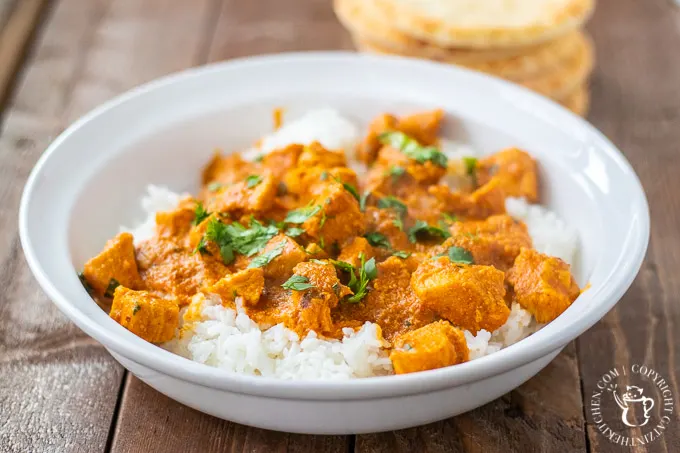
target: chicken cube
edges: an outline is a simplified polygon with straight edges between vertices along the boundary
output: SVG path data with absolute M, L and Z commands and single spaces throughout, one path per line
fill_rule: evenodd
M 523 308 L 527 310 L 541 323 L 546 323 L 555 319 L 569 307 L 580 294 L 580 290 L 571 273 L 569 264 L 556 257 L 551 257 L 532 249 L 524 248 L 515 261 L 514 266 L 507 272 L 507 280 L 513 289 L 513 297 Z
M 424 261 L 411 276 L 411 285 L 415 293 L 425 306 L 456 326 L 476 334 L 479 330 L 484 329 L 491 332 L 503 325 L 509 316 L 510 311 L 505 302 L 504 272 L 490 266 L 453 264 L 448 257 L 444 256 Z
M 121 285 L 116 288 L 110 313 L 110 317 L 137 336 L 151 343 L 162 343 L 171 340 L 174 336 L 179 320 L 179 307 L 177 301 L 173 299 L 165 299 L 151 294 L 147 291 L 135 291 Z
M 146 288 L 153 291 L 174 295 L 182 306 L 188 304 L 192 296 L 203 288 L 212 285 L 230 272 L 222 261 L 217 250 L 210 254 L 194 253 L 194 249 L 180 246 L 174 241 L 163 238 L 158 238 L 143 242 L 140 246 L 137 255 L 141 277 Z
M 506 197 L 524 197 L 530 202 L 534 203 L 538 202 L 538 181 L 536 161 L 526 152 L 516 148 L 509 148 L 487 157 L 479 161 L 477 167 L 477 182 L 483 186 L 493 179 L 498 179 L 500 187 Z
M 394 342 L 390 357 L 396 374 L 401 374 L 422 371 L 455 365 L 469 360 L 469 350 L 463 332 L 445 321 L 437 321 L 416 330 L 410 331 L 397 337 Z
M 261 213 L 271 209 L 274 204 L 278 189 L 278 185 L 271 173 L 266 172 L 261 175 L 250 175 L 240 182 L 219 189 L 213 197 L 206 201 L 206 209 L 210 212 L 214 212 L 227 213 L 231 212 L 246 213 Z
M 358 160 L 368 165 L 372 164 L 375 160 L 382 145 L 379 139 L 380 135 L 385 132 L 396 129 L 397 122 L 397 118 L 389 114 L 382 114 L 372 120 L 369 126 L 368 135 L 356 146 L 356 156 Z
M 262 164 L 264 168 L 268 169 L 277 180 L 281 180 L 286 172 L 296 167 L 301 154 L 302 154 L 304 146 L 297 144 L 293 144 L 283 148 L 271 151 L 263 157 Z
M 362 255 L 366 261 L 375 256 L 375 255 L 372 247 L 365 238 L 357 236 L 353 238 L 343 246 L 337 259 L 350 264 L 355 267 L 359 267 L 361 260 Z
M 341 298 L 352 294 L 351 290 L 340 282 L 334 266 L 328 262 L 304 262 L 299 264 L 293 269 L 294 275 L 305 278 L 311 287 L 301 290 L 293 290 L 290 299 L 296 321 L 293 326 L 301 336 L 305 336 L 309 331 L 314 331 L 318 334 L 331 331 L 333 325 L 331 315 L 331 309 L 335 308 Z
M 87 282 L 98 296 L 112 297 L 112 290 L 108 291 L 111 285 L 119 284 L 132 289 L 140 289 L 144 287 L 135 258 L 135 251 L 132 234 L 125 232 L 119 234 L 107 242 L 101 253 L 85 263 L 83 274 Z
M 173 237 L 182 236 L 190 231 L 192 227 L 192 223 L 195 219 L 196 201 L 191 198 L 188 198 L 181 201 L 177 208 L 171 211 L 160 211 L 155 214 L 156 226 L 156 232 L 159 236 L 168 237 Z
M 286 173 L 283 179 L 283 183 L 288 193 L 299 195 L 307 195 L 311 192 L 312 188 L 320 182 L 331 180 L 336 180 L 342 183 L 347 183 L 354 187 L 358 187 L 358 182 L 356 173 L 352 169 L 345 167 L 338 167 L 327 169 L 320 167 L 298 167 Z
M 414 138 L 420 143 L 424 145 L 433 145 L 437 143 L 441 122 L 444 116 L 444 111 L 440 109 L 436 109 L 431 111 L 420 112 L 400 118 L 397 125 L 398 130 Z
M 338 167 L 346 167 L 346 157 L 343 151 L 326 150 L 319 142 L 314 142 L 309 145 L 304 147 L 303 151 L 300 156 L 297 165 L 300 167 L 319 167 L 327 169 Z
M 526 226 L 523 222 L 515 220 L 507 215 L 495 215 L 481 221 L 472 221 L 456 222 L 451 225 L 450 232 L 455 239 L 451 242 L 460 241 L 463 245 L 464 239 L 459 238 L 463 236 L 469 238 L 473 245 L 469 250 L 475 257 L 475 263 L 493 265 L 504 271 L 511 267 L 522 248 L 532 248 L 532 241 Z M 488 254 L 484 257 L 481 248 L 489 246 Z M 478 244 L 477 248 L 473 244 Z
M 293 239 L 283 234 L 278 234 L 269 241 L 263 250 L 260 255 L 271 254 L 275 254 L 274 258 L 268 263 L 263 266 L 264 277 L 273 279 L 279 281 L 284 281 L 290 276 L 293 269 L 297 264 L 306 260 L 309 256 L 301 246 Z
M 203 170 L 202 178 L 204 186 L 213 183 L 218 183 L 226 185 L 232 184 L 241 181 L 251 174 L 257 173 L 257 164 L 244 160 L 239 153 L 235 153 L 223 156 L 216 152 L 213 158 Z
M 310 204 L 314 213 L 305 220 L 302 226 L 308 236 L 321 242 L 327 246 L 331 246 L 335 243 L 339 244 L 351 237 L 364 234 L 364 219 L 359 207 L 359 203 L 354 196 L 339 183 L 332 181 L 316 188 L 313 199 Z
M 231 307 L 235 307 L 235 301 L 237 297 L 241 297 L 246 305 L 254 306 L 258 303 L 264 287 L 264 272 L 262 268 L 248 268 L 241 271 L 231 274 L 225 276 L 216 283 L 206 288 L 206 292 L 219 295 L 222 300 L 222 305 Z

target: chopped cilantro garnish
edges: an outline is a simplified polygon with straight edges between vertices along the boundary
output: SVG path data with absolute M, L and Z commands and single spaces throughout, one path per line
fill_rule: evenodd
M 265 154 L 264 153 L 260 153 L 254 158 L 254 162 L 262 162 L 265 156 Z
M 401 218 L 398 218 L 393 220 L 393 225 L 397 227 L 399 230 L 403 231 L 403 226 L 404 228 L 403 222 Z
M 207 248 L 207 242 L 205 236 L 203 236 L 199 241 L 199 242 L 194 250 L 192 254 L 198 253 L 211 255 Z
M 298 291 L 303 291 L 314 287 L 314 285 L 310 284 L 307 277 L 294 274 L 285 282 L 281 286 L 286 289 Z
M 432 226 L 421 220 L 418 220 L 414 226 L 408 230 L 408 236 L 411 243 L 416 243 L 419 235 L 438 236 L 442 238 L 446 238 L 450 237 L 450 233 L 444 229 L 437 227 Z
M 134 304 L 136 305 L 133 307 L 132 315 L 136 315 L 136 314 L 141 308 L 142 307 L 138 304 Z
M 327 180 L 329 175 L 328 173 L 329 172 L 324 170 L 321 174 L 320 176 L 320 180 L 322 181 L 326 181 Z
M 436 165 L 446 168 L 448 163 L 447 157 L 435 147 L 431 146 L 421 146 L 416 140 L 401 132 L 395 131 L 382 133 L 379 137 L 380 142 L 385 145 L 388 145 L 399 150 L 408 157 L 422 164 L 429 160 Z
M 210 216 L 210 213 L 206 210 L 201 202 L 198 202 L 195 208 L 194 215 L 194 219 L 192 222 L 193 225 L 198 225 L 204 220 Z
M 306 231 L 302 229 L 295 227 L 291 227 L 285 230 L 285 234 L 290 237 L 297 237 L 301 235 Z
M 346 300 L 351 303 L 358 303 L 364 298 L 368 291 L 368 283 L 377 277 L 377 269 L 374 257 L 366 261 L 364 255 L 360 253 L 360 259 L 361 263 L 358 269 L 346 262 L 334 260 L 330 260 L 330 262 L 343 271 L 349 273 L 350 278 L 347 286 L 353 291 L 353 295 L 347 298 Z
M 286 245 L 286 241 L 283 241 L 278 244 L 272 249 L 268 251 L 263 253 L 252 260 L 248 266 L 248 268 L 252 268 L 263 267 L 271 262 L 275 258 L 281 255 Z
M 474 157 L 463 157 L 462 159 L 464 164 L 466 173 L 472 180 L 474 186 L 477 186 L 477 169 L 478 159 Z
M 262 177 L 258 175 L 251 175 L 246 178 L 246 184 L 247 188 L 252 188 L 256 186 L 261 183 L 262 179 Z
M 92 293 L 93 289 L 87 280 L 83 272 L 81 272 L 77 274 L 79 279 L 81 283 L 88 293 Z
M 287 223 L 300 224 L 304 223 L 308 219 L 316 214 L 321 210 L 321 206 L 313 206 L 313 205 L 290 211 L 287 215 L 284 221 Z
M 120 284 L 115 278 L 111 278 L 104 294 L 104 296 L 111 298 L 114 296 L 114 293 L 116 289 Z
M 385 173 L 386 176 L 391 176 L 393 180 L 393 181 L 397 181 L 406 171 L 404 167 L 398 166 L 391 166 Z
M 252 217 L 248 228 L 237 222 L 229 224 L 225 224 L 214 218 L 207 226 L 204 239 L 218 245 L 223 260 L 225 264 L 229 264 L 234 260 L 234 251 L 247 256 L 252 256 L 264 249 L 268 241 L 278 233 L 279 229 L 274 225 L 264 226 Z
M 381 209 L 394 209 L 399 215 L 401 217 L 405 216 L 408 211 L 408 209 L 405 204 L 401 202 L 398 198 L 390 196 L 382 198 L 378 201 L 378 207 Z
M 473 257 L 471 253 L 465 249 L 461 247 L 453 246 L 448 249 L 448 256 L 451 262 L 455 263 L 466 264 L 473 264 L 474 262 Z
M 207 185 L 207 189 L 211 192 L 215 192 L 219 190 L 224 187 L 224 184 L 223 184 L 219 182 L 213 181 Z
M 364 235 L 367 240 L 371 246 L 388 248 L 389 250 L 392 246 L 386 236 L 378 232 L 371 232 Z
M 411 252 L 399 251 L 395 251 L 393 254 L 393 255 L 402 259 L 406 259 L 410 257 L 412 254 Z
M 351 194 L 352 194 L 355 199 L 356 199 L 359 203 L 361 198 L 356 188 L 352 185 L 348 183 L 342 181 L 335 177 L 334 178 L 337 182 L 342 184 L 345 190 L 346 190 Z

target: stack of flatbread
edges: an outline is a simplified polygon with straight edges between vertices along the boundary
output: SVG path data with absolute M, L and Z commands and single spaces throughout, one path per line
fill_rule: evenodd
M 593 11 L 595 0 L 334 0 L 334 8 L 339 19 L 350 32 L 358 49 L 367 52 L 425 58 L 466 67 L 500 77 L 522 85 L 553 99 L 580 115 L 587 113 L 590 98 L 588 80 L 594 64 L 593 46 L 582 28 Z

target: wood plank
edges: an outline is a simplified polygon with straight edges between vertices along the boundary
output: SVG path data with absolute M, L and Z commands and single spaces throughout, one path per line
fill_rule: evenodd
M 209 17 L 205 1 L 202 8 L 197 2 L 155 1 L 61 0 L 49 18 L 8 110 L 0 138 L 0 329 L 0 400 L 0 450 L 13 452 L 40 451 L 49 452 L 82 451 L 87 453 L 105 450 L 124 371 L 102 348 L 69 322 L 39 290 L 22 258 L 17 232 L 16 217 L 21 191 L 30 170 L 51 139 L 76 117 L 119 92 L 155 77 L 192 65 L 205 41 L 204 26 Z
M 499 451 L 526 452 L 551 452 L 560 453 L 586 451 L 582 405 L 576 358 L 574 346 L 570 345 L 538 375 L 512 392 L 480 408 L 453 418 L 421 427 L 392 432 L 357 436 L 355 452 L 360 453 L 386 453 L 427 451 L 432 453 L 457 452 L 482 453 Z
M 680 221 L 680 156 L 678 152 L 680 109 L 680 60 L 669 54 L 670 49 L 680 49 L 680 18 L 676 7 L 665 0 L 602 0 L 590 27 L 596 43 L 599 59 L 593 82 L 592 122 L 614 141 L 624 152 L 635 168 L 647 193 L 652 217 L 650 249 L 640 274 L 632 287 L 613 311 L 579 339 L 578 347 L 586 407 L 601 375 L 614 367 L 628 367 L 634 363 L 644 364 L 654 369 L 669 381 L 676 403 L 671 426 L 659 441 L 633 451 L 680 451 L 680 420 L 677 409 L 680 369 L 680 307 L 678 300 L 680 285 L 676 271 L 680 263 L 680 237 L 677 232 Z M 611 442 L 598 432 L 592 417 L 588 414 L 588 433 L 592 452 L 617 452 L 624 448 Z M 612 400 L 603 398 L 603 418 L 613 424 L 622 415 Z M 629 376 L 618 381 L 619 388 L 627 384 L 640 385 L 640 380 Z M 638 434 L 638 429 L 624 430 L 625 435 Z
M 16 74 L 31 36 L 38 22 L 42 11 L 47 2 L 46 0 L 0 0 L 0 107 L 2 106 Z
M 342 436 L 304 436 L 250 428 L 209 416 L 182 405 L 157 392 L 130 374 L 120 410 L 120 416 L 112 452 L 160 451 L 169 453 L 174 452 L 250 452 L 254 453 L 285 452 L 314 452 L 343 453 L 347 451 L 346 438 Z
M 158 393 L 130 375 L 122 400 L 112 452 L 146 451 L 150 449 L 167 452 L 200 451 L 205 453 L 226 451 L 271 452 L 275 451 L 304 452 L 346 452 L 351 438 L 344 436 L 309 436 L 286 434 L 252 428 L 220 420 L 185 407 Z M 255 2 L 244 2 L 236 0 L 224 0 L 215 11 L 214 35 L 205 50 L 205 57 L 212 61 L 253 54 L 300 50 L 351 48 L 351 42 L 334 17 L 330 3 L 325 0 L 308 0 L 304 2 L 293 0 L 262 0 Z
M 231 58 L 252 55 L 292 51 L 353 49 L 351 38 L 337 20 L 332 10 L 331 2 L 327 0 L 261 0 L 249 2 L 234 0 L 224 0 L 214 39 L 210 47 L 209 58 L 211 62 Z

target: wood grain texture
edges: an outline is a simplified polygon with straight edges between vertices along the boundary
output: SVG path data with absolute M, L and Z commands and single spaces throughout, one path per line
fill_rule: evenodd
M 56 6 L 38 40 L 38 44 L 6 112 L 3 130 L 0 135 L 0 286 L 0 413 L 0 452 L 96 452 L 105 450 L 124 371 L 105 351 L 67 320 L 39 290 L 21 255 L 16 220 L 21 191 L 30 170 L 51 139 L 78 116 L 119 92 L 158 76 L 194 65 L 204 46 L 204 29 L 209 17 L 208 2 L 147 1 L 61 0 Z
M 676 274 L 680 263 L 680 152 L 680 59 L 675 55 L 680 46 L 680 14 L 670 1 L 662 0 L 607 0 L 599 2 L 597 11 L 589 27 L 595 41 L 599 58 L 593 81 L 593 99 L 590 120 L 620 147 L 634 167 L 647 193 L 652 218 L 650 247 L 641 271 L 633 286 L 613 311 L 578 340 L 578 349 L 586 405 L 601 375 L 615 366 L 628 366 L 639 363 L 652 367 L 670 382 L 674 396 L 676 409 L 670 427 L 659 441 L 629 451 L 670 452 L 680 451 L 680 423 L 678 405 L 680 370 L 680 282 Z M 620 452 L 623 447 L 612 443 L 599 433 L 588 416 L 588 434 L 592 452 Z M 604 419 L 614 422 L 621 416 L 618 407 L 610 400 L 603 404 Z M 635 435 L 638 428 L 625 431 L 626 435 Z M 623 379 L 618 386 L 636 383 Z
M 393 432 L 357 436 L 355 452 L 360 453 L 383 453 L 402 452 L 407 453 L 424 451 L 436 453 L 453 452 L 477 453 L 496 452 L 551 452 L 560 453 L 585 451 L 585 436 L 580 387 L 574 345 L 570 345 L 540 373 L 514 391 L 478 409 L 451 419 L 421 427 Z
M 0 0 L 0 106 L 2 106 L 9 90 L 15 74 L 19 67 L 28 42 L 38 22 L 42 11 L 47 2 L 46 0 Z
M 116 436 L 111 452 L 123 453 L 155 451 L 168 452 L 250 452 L 254 453 L 285 452 L 316 452 L 343 453 L 347 451 L 346 438 L 342 436 L 310 436 L 290 434 L 251 428 L 221 420 L 204 414 L 184 406 L 157 392 L 130 374 L 127 384 L 124 397 L 122 402 Z

